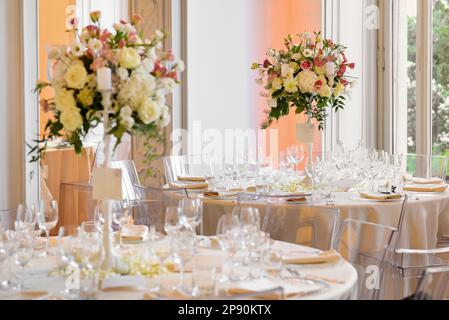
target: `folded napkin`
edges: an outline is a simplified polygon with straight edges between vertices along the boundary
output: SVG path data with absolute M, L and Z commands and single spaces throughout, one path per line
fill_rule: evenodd
M 403 195 L 399 194 L 390 194 L 372 193 L 360 193 L 360 197 L 364 199 L 375 200 L 390 200 L 401 199 Z
M 289 198 L 285 201 L 290 202 L 306 202 L 307 200 L 307 198 L 305 197 L 298 197 L 294 198 Z
M 112 277 L 108 277 L 103 280 L 101 287 L 102 291 L 127 291 L 140 290 L 145 289 L 145 279 L 141 276 L 116 276 Z
M 214 198 L 218 198 L 220 195 L 220 193 L 219 192 L 209 191 L 208 192 L 204 192 L 203 195 L 206 197 Z
M 405 185 L 403 188 L 404 191 L 417 192 L 433 192 L 437 193 L 440 192 L 444 192 L 448 189 L 446 184 L 435 185 L 413 184 L 411 185 Z
M 421 178 L 415 177 L 413 179 L 412 178 L 413 184 L 420 185 L 441 185 L 443 182 L 443 180 L 439 178 L 435 177 L 431 178 Z
M 170 186 L 170 187 L 176 189 L 190 189 L 194 190 L 199 189 L 204 189 L 208 188 L 208 184 L 199 182 L 197 183 L 184 183 L 180 181 L 169 184 L 171 185 Z
M 188 300 L 192 299 L 192 297 L 178 290 L 177 291 L 163 292 L 159 295 L 154 293 L 145 293 L 144 296 L 144 300 Z
M 257 192 L 257 188 L 255 187 L 248 187 L 246 190 L 247 192 L 252 193 L 256 193 Z
M 306 264 L 318 264 L 331 263 L 338 262 L 341 257 L 337 251 L 333 250 L 325 251 L 314 255 L 295 254 L 294 252 L 287 255 L 282 258 L 282 262 L 285 264 L 295 264 L 299 265 Z
M 185 182 L 206 182 L 206 178 L 205 177 L 195 176 L 178 176 L 178 181 Z
M 283 288 L 283 294 L 286 299 L 295 297 L 300 296 L 306 295 L 320 289 L 320 286 L 316 285 L 307 285 L 293 284 L 286 281 L 275 281 L 271 279 L 265 279 L 261 279 L 241 282 L 234 284 L 226 289 L 225 292 L 229 295 L 235 296 L 239 295 L 254 294 L 254 298 L 264 300 L 276 300 L 283 299 L 279 292 L 267 293 L 262 293 L 270 290 L 281 287 Z
M 126 241 L 141 241 L 145 239 L 148 233 L 148 227 L 143 225 L 124 225 L 122 228 L 120 235 L 123 240 Z

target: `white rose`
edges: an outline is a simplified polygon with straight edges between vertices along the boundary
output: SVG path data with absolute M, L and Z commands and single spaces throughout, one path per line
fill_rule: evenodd
M 78 109 L 76 108 L 70 108 L 63 111 L 60 117 L 60 120 L 63 125 L 65 130 L 71 132 L 75 131 L 80 128 L 82 127 L 83 121 L 80 113 Z
M 63 88 L 56 90 L 54 99 L 56 108 L 58 111 L 63 112 L 68 109 L 72 109 L 76 108 L 76 101 L 73 94 L 73 91 L 70 91 Z
M 121 49 L 119 53 L 119 62 L 120 66 L 127 69 L 131 69 L 135 68 L 140 65 L 141 61 L 141 58 L 137 51 L 133 48 L 129 47 L 124 47 L 126 48 Z
M 281 74 L 283 78 L 289 78 L 293 77 L 294 69 L 288 64 L 283 64 L 281 67 Z
M 312 93 L 314 92 L 315 84 L 318 78 L 318 76 L 312 71 L 308 70 L 304 70 L 297 75 L 297 82 L 301 92 L 306 93 Z
M 141 105 L 138 110 L 138 113 L 139 117 L 144 124 L 149 124 L 158 120 L 161 116 L 161 109 L 156 102 L 151 99 L 146 99 Z
M 117 75 L 121 81 L 125 81 L 128 80 L 129 76 L 128 70 L 124 68 L 118 68 L 117 71 Z
M 281 78 L 275 78 L 272 83 L 272 88 L 277 91 L 278 90 L 282 89 L 283 82 Z
M 88 74 L 86 70 L 82 64 L 78 63 L 74 64 L 74 65 L 70 66 L 65 75 L 64 79 L 66 80 L 67 84 L 70 88 L 77 89 L 83 89 L 88 79 Z

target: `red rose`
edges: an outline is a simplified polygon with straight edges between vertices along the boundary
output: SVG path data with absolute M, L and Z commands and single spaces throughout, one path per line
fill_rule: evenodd
M 341 52 L 341 54 L 343 58 L 343 63 L 349 62 L 348 61 L 348 60 L 344 52 Z
M 355 63 L 350 63 L 346 65 L 351 69 L 354 69 L 355 67 Z
M 340 81 L 345 87 L 350 83 L 346 80 L 344 79 L 341 79 Z

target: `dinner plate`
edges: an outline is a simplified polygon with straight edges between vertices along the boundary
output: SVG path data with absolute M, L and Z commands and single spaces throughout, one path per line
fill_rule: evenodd
M 373 202 L 401 202 L 403 201 L 403 197 L 398 199 L 368 199 L 360 197 L 355 196 L 350 198 L 352 200 L 358 201 Z
M 272 193 L 261 193 L 261 196 L 265 197 L 282 198 L 295 198 L 311 196 L 314 194 L 311 192 L 305 191 L 307 192 L 302 192 L 290 193 L 286 192 Z

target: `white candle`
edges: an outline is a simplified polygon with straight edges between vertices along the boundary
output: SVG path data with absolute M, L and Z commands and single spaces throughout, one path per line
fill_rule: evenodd
M 99 91 L 105 91 L 112 90 L 112 73 L 110 68 L 109 68 L 104 67 L 97 70 L 97 87 Z

